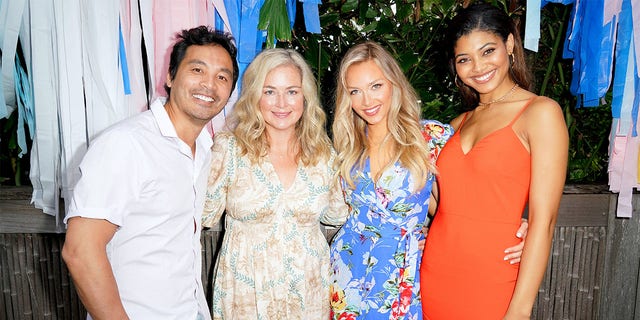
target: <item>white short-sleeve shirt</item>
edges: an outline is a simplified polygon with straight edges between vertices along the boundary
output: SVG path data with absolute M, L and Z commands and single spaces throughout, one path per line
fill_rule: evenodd
M 204 129 L 196 141 L 196 152 L 194 157 L 188 145 L 179 139 L 161 100 L 155 100 L 150 110 L 123 121 L 107 129 L 93 141 L 80 166 L 81 177 L 75 188 L 66 220 L 75 216 L 107 220 L 119 227 L 106 249 L 115 277 L 124 307 L 131 319 L 195 319 L 199 313 L 206 319 L 210 318 L 201 281 L 201 217 L 207 180 L 210 164 L 212 139 Z

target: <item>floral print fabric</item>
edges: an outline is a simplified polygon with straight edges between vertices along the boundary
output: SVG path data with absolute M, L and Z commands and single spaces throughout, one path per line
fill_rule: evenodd
M 214 319 L 327 319 L 329 315 L 329 248 L 325 237 L 321 230 L 320 222 L 332 225 L 340 225 L 345 221 L 348 212 L 335 170 L 331 167 L 335 156 L 314 166 L 299 165 L 294 182 L 288 189 L 284 189 L 271 163 L 267 159 L 254 165 L 246 156 L 240 157 L 235 138 L 227 133 L 217 133 L 214 140 L 212 168 L 208 184 L 203 221 L 204 226 L 216 225 L 226 207 L 224 236 L 218 255 L 214 277 L 212 309 Z
M 415 182 L 407 170 L 398 163 L 384 170 L 377 184 L 372 180 L 368 158 L 362 169 L 353 171 L 355 189 L 351 190 L 344 184 L 346 202 L 350 208 L 350 215 L 345 224 L 337 233 L 331 245 L 331 319 L 422 319 L 422 310 L 420 300 L 419 263 L 423 253 L 418 247 L 418 241 L 425 239 L 421 229 L 428 221 L 428 207 L 430 194 L 435 177 L 431 175 L 421 191 L 411 194 Z M 434 163 L 439 152 L 453 132 L 451 127 L 432 120 L 423 120 L 423 135 L 428 143 Z

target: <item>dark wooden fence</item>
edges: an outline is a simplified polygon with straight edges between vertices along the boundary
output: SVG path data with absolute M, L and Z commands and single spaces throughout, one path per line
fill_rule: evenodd
M 638 281 L 640 266 L 640 213 L 636 211 L 632 219 L 615 218 L 616 195 L 606 192 L 603 187 L 574 187 L 568 186 L 563 197 L 548 268 L 539 292 L 532 319 L 566 320 L 581 319 L 640 319 L 640 296 Z M 60 256 L 60 252 L 64 239 L 64 234 L 52 233 L 55 228 L 55 220 L 30 207 L 28 200 L 9 197 L 6 189 L 0 189 L 0 279 L 2 287 L 2 296 L 0 300 L 0 319 L 85 319 L 86 312 L 78 298 L 65 265 Z M 203 283 L 208 297 L 210 292 L 214 260 L 221 234 L 221 230 L 211 229 L 203 231 Z M 639 197 L 634 195 L 634 208 L 640 208 Z M 327 237 L 336 230 L 326 229 Z

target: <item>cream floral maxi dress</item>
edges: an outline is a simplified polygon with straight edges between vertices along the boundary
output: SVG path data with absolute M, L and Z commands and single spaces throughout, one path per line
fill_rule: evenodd
M 299 165 L 294 183 L 285 191 L 272 165 L 267 159 L 258 164 L 252 164 L 246 156 L 240 158 L 236 139 L 228 133 L 217 133 L 214 141 L 212 167 L 203 216 L 203 226 L 216 225 L 226 207 L 224 238 L 217 258 L 213 292 L 213 319 L 329 319 L 329 248 L 319 222 L 332 225 L 341 225 L 346 219 L 348 212 L 335 172 L 330 165 L 334 159 L 335 154 L 326 162 L 320 162 L 311 168 Z

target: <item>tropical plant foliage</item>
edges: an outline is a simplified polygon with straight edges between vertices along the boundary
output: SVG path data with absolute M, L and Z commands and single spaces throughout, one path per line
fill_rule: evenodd
M 335 75 L 340 59 L 349 47 L 365 40 L 374 40 L 388 48 L 396 58 L 419 95 L 422 105 L 423 117 L 448 122 L 462 110 L 457 91 L 447 70 L 441 44 L 444 27 L 459 6 L 474 2 L 470 0 L 324 0 L 320 8 L 321 16 L 322 34 L 310 34 L 305 31 L 301 6 L 299 2 L 294 30 L 290 31 L 283 0 L 266 0 L 260 14 L 260 26 L 268 30 L 268 39 L 278 39 L 277 43 L 269 42 L 267 46 L 293 47 L 303 54 L 316 73 L 324 106 L 331 117 L 335 84 Z M 532 66 L 537 82 L 535 92 L 555 99 L 563 107 L 570 135 L 570 155 L 567 181 L 573 183 L 606 182 L 608 135 L 611 124 L 610 106 L 606 105 L 596 108 L 575 108 L 576 100 L 569 91 L 569 83 L 571 79 L 571 60 L 562 59 L 562 47 L 568 22 L 570 7 L 558 4 L 547 4 L 542 12 L 541 35 L 538 53 L 527 51 L 528 64 Z M 19 150 L 14 138 L 18 123 L 15 114 L 12 118 L 0 120 L 0 183 L 15 185 L 28 182 L 28 155 L 18 159 Z M 504 9 L 518 22 L 524 21 L 524 11 L 526 0 L 495 0 L 490 2 Z
M 475 1 L 437 0 L 327 0 L 321 6 L 321 22 L 323 30 L 322 35 L 308 34 L 300 27 L 293 30 L 293 42 L 279 44 L 293 47 L 302 52 L 317 73 L 320 89 L 327 111 L 331 114 L 335 84 L 335 73 L 341 57 L 351 45 L 367 40 L 377 41 L 389 49 L 396 58 L 419 95 L 422 103 L 423 117 L 448 122 L 461 111 L 461 101 L 447 69 L 441 44 L 445 26 L 458 7 Z M 606 105 L 596 108 L 576 108 L 576 99 L 569 91 L 571 76 L 571 60 L 562 59 L 562 45 L 565 35 L 571 7 L 558 4 L 547 4 L 542 12 L 541 37 L 538 52 L 526 51 L 528 63 L 532 67 L 536 80 L 536 93 L 554 98 L 563 107 L 570 134 L 570 155 L 567 181 L 573 183 L 606 182 L 607 149 L 611 118 L 610 108 Z M 523 30 L 526 0 L 486 1 L 504 9 Z M 301 22 L 295 26 L 304 26 Z

